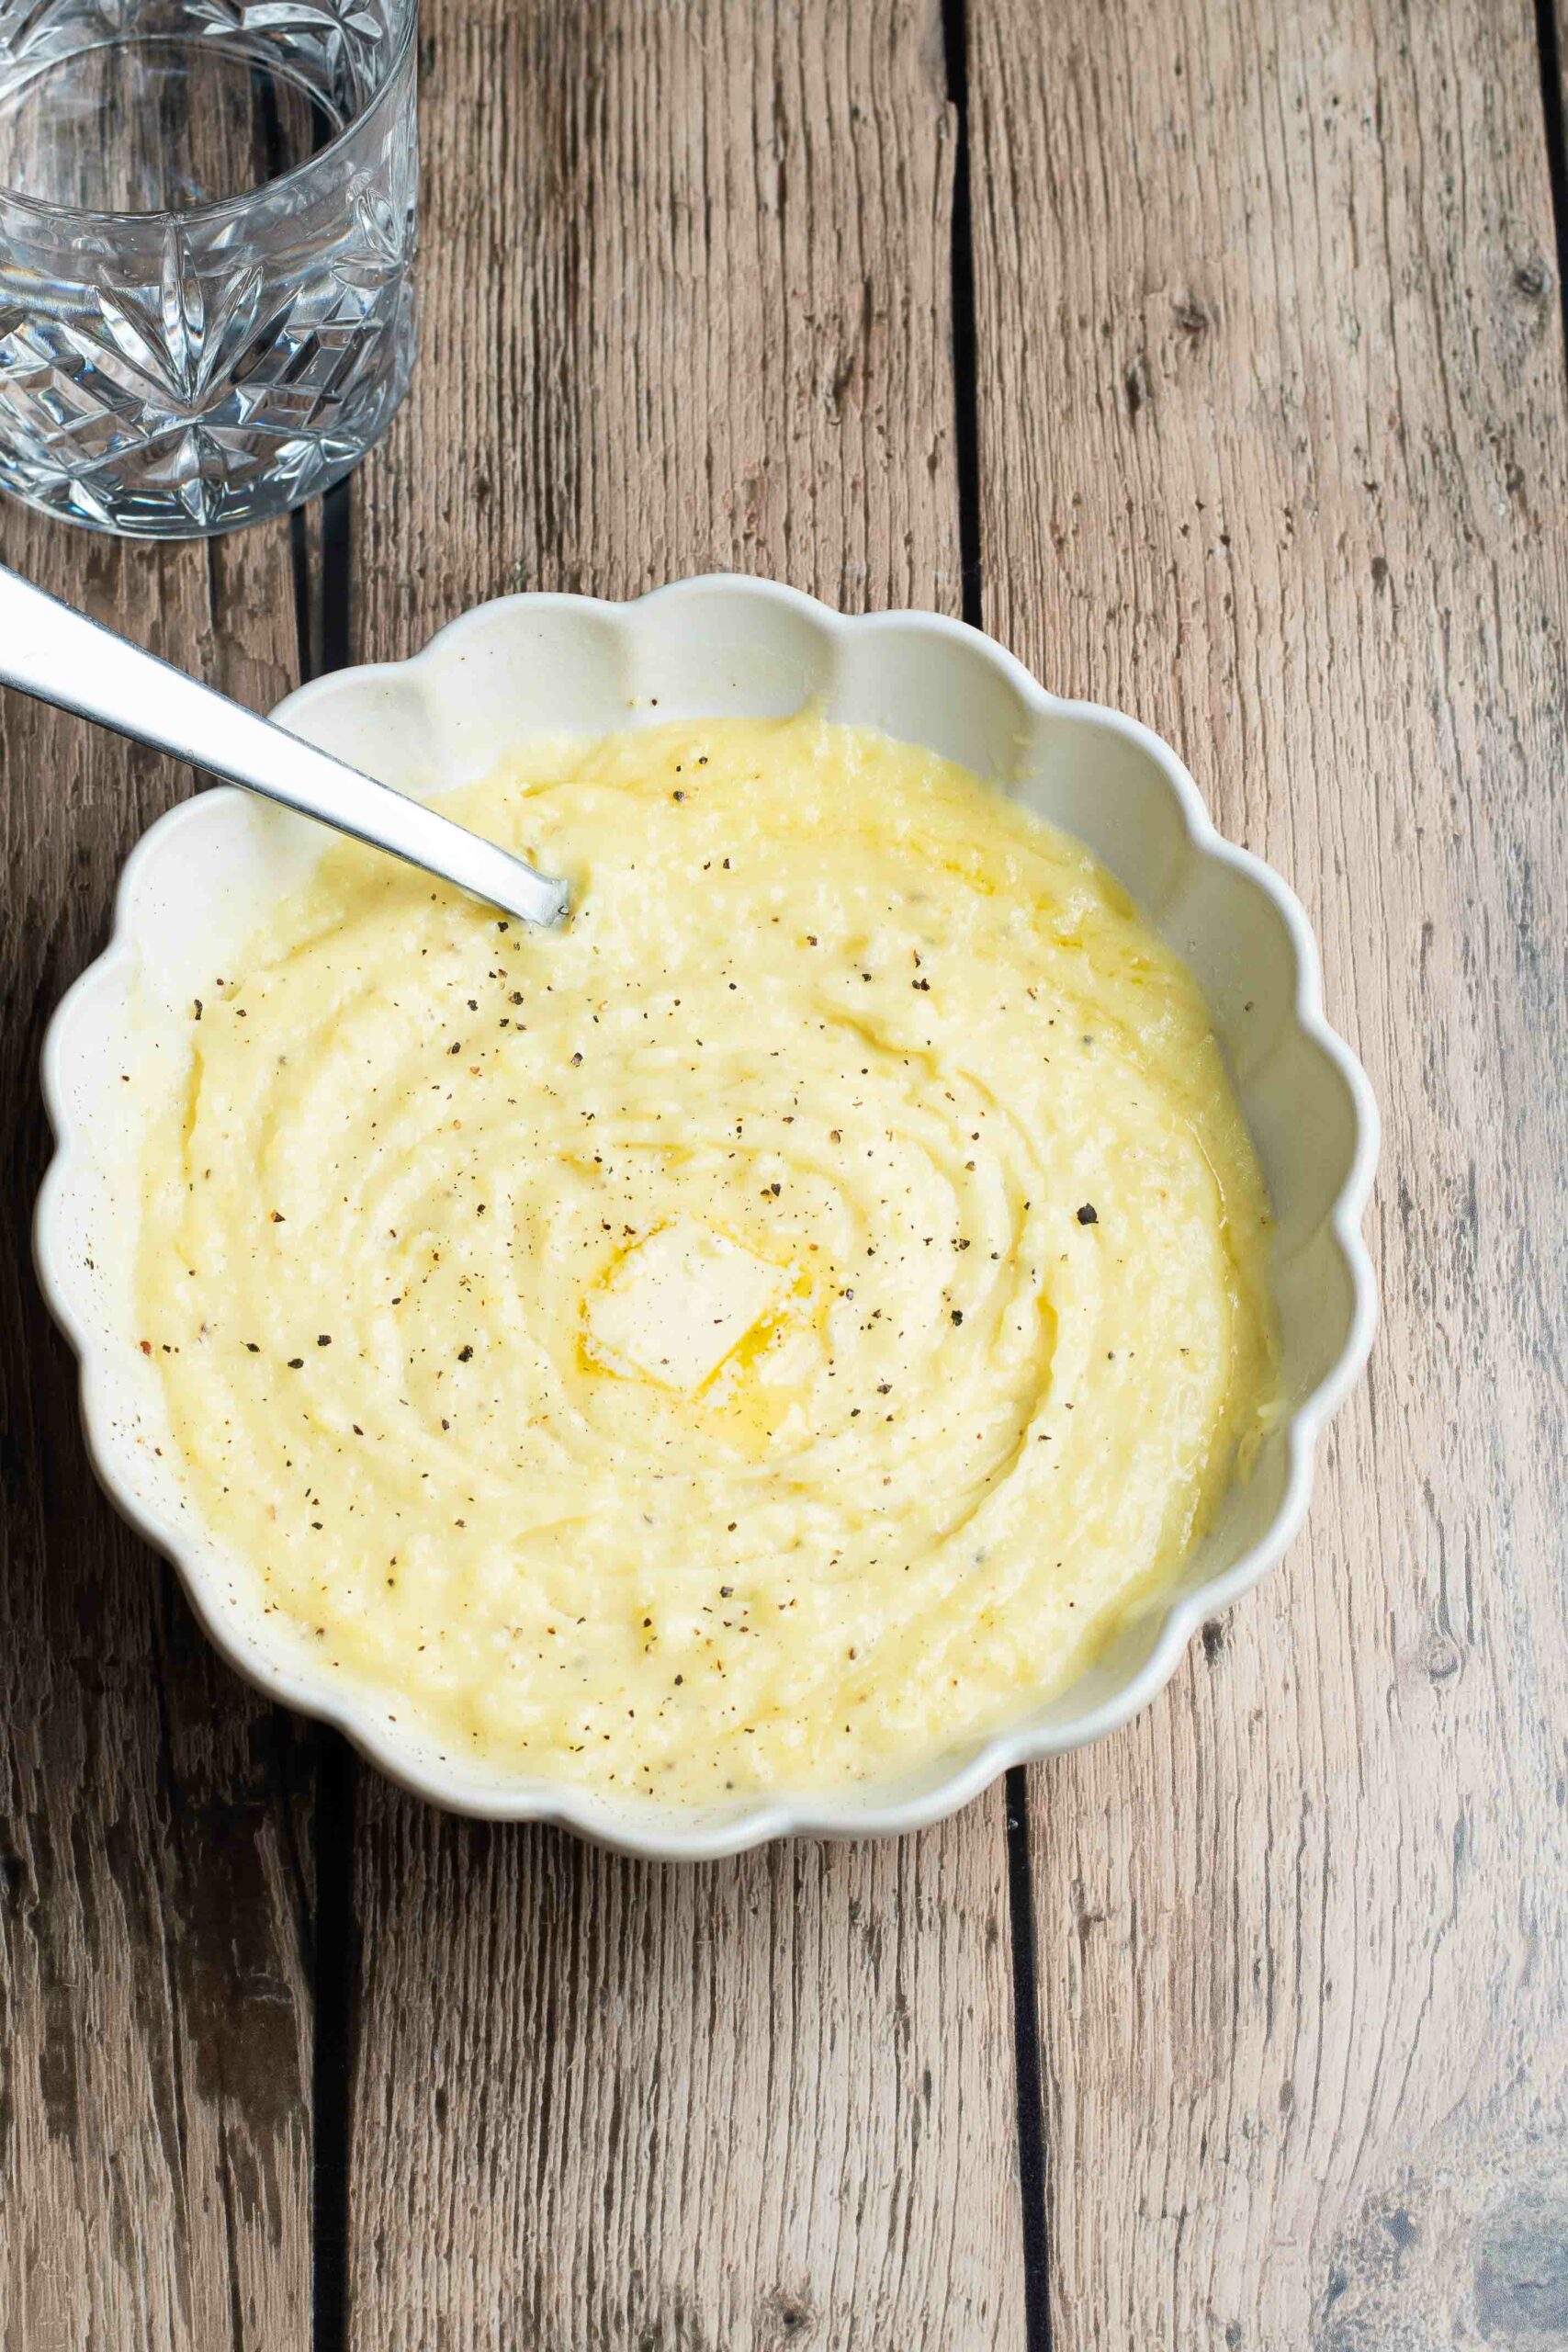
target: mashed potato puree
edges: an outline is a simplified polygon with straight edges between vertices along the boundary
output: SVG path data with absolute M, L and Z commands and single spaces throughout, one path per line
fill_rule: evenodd
M 932 754 L 807 714 L 789 721 L 662 726 L 594 742 L 537 744 L 446 807 L 571 881 L 576 915 L 558 934 L 532 934 L 371 852 L 342 848 L 193 1011 L 185 1115 L 162 1122 L 148 1159 L 139 1290 L 143 1342 L 161 1368 L 189 1494 L 206 1522 L 329 1662 L 449 1754 L 667 1799 L 829 1785 L 896 1770 L 998 1725 L 1086 1665 L 1130 1603 L 1172 1577 L 1269 1409 L 1274 1373 L 1264 1188 L 1196 986 L 1089 855 Z

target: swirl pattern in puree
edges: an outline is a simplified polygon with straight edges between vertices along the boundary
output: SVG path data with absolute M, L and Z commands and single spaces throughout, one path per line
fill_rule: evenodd
M 504 1767 L 680 1801 L 879 1776 L 992 1728 L 1083 1667 L 1133 1600 L 1172 1577 L 1271 1405 L 1266 1196 L 1197 988 L 1088 854 L 930 753 L 808 715 L 652 729 L 590 743 L 540 745 L 446 805 L 571 879 L 577 913 L 563 933 L 532 936 L 366 851 L 339 850 L 203 1003 L 184 1120 L 161 1125 L 148 1162 L 139 1298 L 191 1494 L 203 1518 L 333 1664 L 443 1746 Z

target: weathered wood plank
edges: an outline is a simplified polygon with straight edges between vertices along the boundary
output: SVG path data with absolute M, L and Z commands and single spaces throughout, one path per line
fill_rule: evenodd
M 657 2347 L 1018 2346 L 1023 2336 L 1004 1854 L 998 1798 L 903 1849 L 795 1849 L 697 1871 L 634 1868 L 544 1832 L 491 1831 L 438 1818 L 367 1777 L 360 1784 L 358 1899 L 366 1960 L 354 2101 L 351 2338 L 361 2352 L 446 2346 L 651 2352 Z M 356 654 L 402 654 L 475 599 L 525 584 L 621 594 L 714 564 L 772 571 L 848 604 L 957 603 L 958 545 L 947 319 L 952 138 L 934 0 L 857 8 L 509 5 L 434 10 L 426 89 L 425 338 L 422 372 L 358 524 Z
M 1562 342 L 1530 11 L 1469 1 L 1414 11 L 1383 0 L 1119 0 L 1093 8 L 971 0 L 985 599 L 988 621 L 1055 686 L 1131 707 L 1184 748 L 1224 828 L 1273 858 L 1303 895 L 1323 943 L 1330 1012 L 1359 1043 L 1384 1108 L 1384 1171 L 1369 1221 L 1386 1304 L 1371 1378 L 1326 1447 L 1310 1531 L 1280 1571 L 1190 1659 L 1167 1699 L 1125 1733 L 1032 1781 L 1058 2346 L 1429 2347 L 1562 2341 L 1568 2189 L 1564 1846 L 1562 994 L 1565 434 Z
M 0 1680 L 0 2342 L 18 2352 L 97 2352 L 105 2346 L 293 2352 L 309 2342 L 310 2217 L 307 1783 L 297 1731 L 216 1663 L 165 1570 L 115 1517 L 91 1480 L 77 1419 L 73 1362 L 43 1312 L 24 1242 L 47 1147 L 35 1069 L 42 1026 L 67 981 L 101 945 L 118 864 L 139 832 L 191 782 L 176 769 L 12 695 L 0 699 L 0 820 L 6 903 L 0 928 L 0 1099 L 9 1247 L 0 1272 L 0 1382 L 4 1385 Z M 36 523 L 8 506 L 0 515 L 0 550 L 17 570 L 263 706 L 294 683 L 294 623 L 286 528 L 202 549 L 130 548 Z

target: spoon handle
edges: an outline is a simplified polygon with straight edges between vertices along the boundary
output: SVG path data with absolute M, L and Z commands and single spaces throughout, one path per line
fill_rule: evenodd
M 361 774 L 157 658 L 0 566 L 0 681 L 277 801 L 367 843 L 384 849 L 530 923 L 547 925 L 562 919 L 569 903 L 567 886 L 420 803 Z

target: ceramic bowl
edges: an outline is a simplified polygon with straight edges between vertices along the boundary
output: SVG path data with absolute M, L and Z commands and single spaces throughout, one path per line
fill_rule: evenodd
M 39 1201 L 35 1252 L 47 1301 L 79 1354 L 86 1445 L 117 1508 L 176 1566 L 207 1632 L 229 1662 L 270 1696 L 337 1724 L 377 1766 L 421 1797 L 478 1816 L 550 1819 L 624 1849 L 668 1857 L 710 1857 L 791 1832 L 844 1836 L 905 1832 L 953 1811 L 1010 1766 L 1102 1736 L 1156 1697 L 1196 1629 L 1256 1581 L 1303 1523 L 1317 1438 L 1365 1360 L 1374 1322 L 1374 1289 L 1359 1225 L 1373 1172 L 1378 1119 L 1365 1075 L 1322 1016 L 1316 949 L 1298 901 L 1268 865 L 1216 836 L 1190 777 L 1170 749 L 1130 717 L 1045 693 L 1005 650 L 959 622 L 918 612 L 844 618 L 793 590 L 746 578 L 685 581 L 623 605 L 553 594 L 515 596 L 470 611 L 411 662 L 341 671 L 295 693 L 276 714 L 288 729 L 406 791 L 429 798 L 488 770 L 520 740 L 539 732 L 596 732 L 685 717 L 785 715 L 816 697 L 831 718 L 874 726 L 957 760 L 1089 843 L 1203 987 L 1271 1193 L 1286 1411 L 1176 1583 L 1129 1620 L 1090 1671 L 986 1737 L 888 1782 L 798 1797 L 783 1791 L 699 1809 L 656 1809 L 448 1758 L 390 1715 L 385 1695 L 335 1676 L 280 1617 L 264 1618 L 241 1567 L 206 1531 L 179 1490 L 159 1375 L 136 1345 L 132 1282 L 141 1130 L 189 1063 L 189 999 L 321 852 L 319 831 L 231 787 L 206 791 L 154 823 L 126 864 L 109 944 L 59 1006 L 43 1047 L 43 1085 L 58 1146 Z

